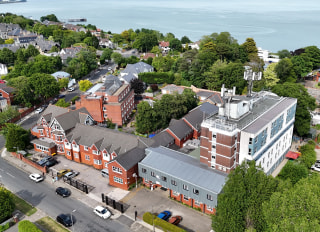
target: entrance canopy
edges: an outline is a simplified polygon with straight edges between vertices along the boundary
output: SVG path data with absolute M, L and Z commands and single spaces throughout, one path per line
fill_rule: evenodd
M 297 159 L 301 154 L 302 153 L 298 152 L 289 151 L 286 155 L 285 157 L 291 159 Z

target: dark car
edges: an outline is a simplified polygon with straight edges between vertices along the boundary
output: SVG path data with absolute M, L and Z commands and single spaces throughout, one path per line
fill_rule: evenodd
M 57 216 L 56 220 L 63 225 L 67 227 L 68 227 L 72 226 L 73 222 L 73 220 L 72 220 L 70 215 L 65 214 L 61 214 Z
M 182 220 L 182 217 L 180 216 L 174 216 L 170 218 L 168 222 L 174 225 L 178 225 Z
M 43 165 L 41 166 L 51 167 L 58 163 L 55 159 L 51 159 L 49 160 Z
M 59 94 L 61 95 L 58 95 L 59 100 L 60 99 L 65 97 L 65 95 L 63 94 Z
M 57 194 L 63 197 L 67 197 L 71 195 L 71 191 L 69 189 L 61 187 L 57 187 L 59 188 L 56 188 L 56 194 Z
M 53 157 L 51 156 L 47 156 L 43 158 L 37 163 L 41 166 L 44 166 L 48 161 L 53 159 Z
M 163 220 L 168 220 L 170 218 L 171 214 L 171 212 L 169 211 L 164 211 L 160 213 L 160 215 L 159 213 L 157 217 Z

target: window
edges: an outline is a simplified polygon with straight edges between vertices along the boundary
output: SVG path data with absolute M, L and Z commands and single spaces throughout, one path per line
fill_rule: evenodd
M 184 200 L 189 201 L 189 197 L 184 195 L 183 199 L 184 197 Z
M 40 135 L 44 135 L 43 130 L 42 129 L 38 130 L 40 131 Z
M 70 156 L 71 156 L 71 152 L 69 151 L 67 151 L 67 155 Z
M 142 168 L 142 173 L 146 173 L 146 169 L 144 168 Z
M 179 196 L 181 194 L 179 193 L 175 191 L 174 191 L 171 193 L 175 196 Z
M 101 165 L 102 161 L 101 163 L 101 160 L 98 160 L 94 159 L 94 164 L 99 165 Z
M 92 153 L 95 154 L 99 154 L 99 151 L 95 150 L 93 150 Z
M 187 191 L 188 191 L 188 186 L 184 184 L 183 185 L 183 189 Z
M 214 145 L 212 145 L 212 149 L 214 149 L 215 151 L 216 147 L 215 145 Z
M 216 134 L 213 134 L 212 137 L 214 139 L 216 139 Z
M 200 202 L 198 201 L 194 201 L 194 205 L 199 206 L 200 206 Z
M 91 161 L 90 160 L 90 156 L 89 155 L 85 155 L 85 160 Z
M 213 207 L 212 206 L 208 206 L 208 204 L 206 207 L 208 211 L 213 211 Z
M 74 158 L 79 158 L 79 154 L 78 153 L 74 153 Z
M 106 111 L 106 109 L 107 108 L 103 107 L 103 111 Z
M 199 195 L 199 190 L 195 189 L 193 189 L 193 193 L 197 195 Z
M 88 146 L 84 146 L 84 150 L 87 151 L 88 151 Z
M 257 137 L 254 139 L 254 143 L 256 144 L 258 140 Z
M 213 199 L 212 195 L 208 194 L 207 195 L 207 199 L 211 201 L 213 201 Z
M 122 174 L 122 170 L 120 168 L 113 166 L 112 167 L 113 172 L 115 172 L 121 174 Z
M 252 138 L 249 138 L 249 144 L 252 144 Z
M 152 171 L 151 172 L 151 176 L 154 177 L 155 177 L 155 173 Z
M 123 179 L 122 179 L 118 177 L 114 176 L 114 182 L 121 184 L 123 184 Z
M 166 182 L 167 181 L 167 177 L 163 176 L 161 177 L 162 181 Z
M 175 180 L 171 180 L 171 184 L 175 186 L 177 186 L 177 182 Z

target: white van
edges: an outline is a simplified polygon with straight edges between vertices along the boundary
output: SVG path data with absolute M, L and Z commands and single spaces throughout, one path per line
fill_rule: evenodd
M 108 175 L 108 169 L 103 169 L 102 168 L 101 173 L 103 177 L 108 177 L 109 173 Z

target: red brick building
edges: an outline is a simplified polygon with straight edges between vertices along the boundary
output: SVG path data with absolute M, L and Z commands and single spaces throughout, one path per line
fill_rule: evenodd
M 121 126 L 128 120 L 132 111 L 134 107 L 134 92 L 130 88 L 130 84 L 124 84 L 118 79 L 120 78 L 111 75 L 106 78 L 104 83 L 97 84 L 90 89 L 84 94 L 81 97 L 80 101 L 76 101 L 76 108 L 78 109 L 84 106 L 92 116 L 95 121 L 102 123 L 109 119 L 113 122 Z
M 13 102 L 14 98 L 14 96 L 15 88 L 7 86 L 6 84 L 0 84 L 0 109 L 1 111 L 11 104 Z

